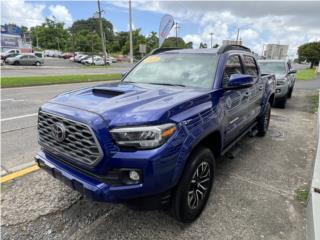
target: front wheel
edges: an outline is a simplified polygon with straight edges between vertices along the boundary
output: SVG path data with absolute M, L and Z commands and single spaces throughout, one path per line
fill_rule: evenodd
M 188 223 L 192 222 L 198 218 L 202 212 L 205 206 L 210 195 L 211 190 L 214 179 L 215 173 L 215 161 L 214 156 L 208 148 L 200 147 L 194 151 L 194 152 L 189 158 L 188 162 L 183 173 L 183 175 L 179 183 L 173 196 L 172 205 L 172 211 L 175 217 L 180 221 L 184 223 Z
M 258 131 L 258 135 L 261 136 L 265 136 L 268 130 L 270 120 L 271 112 L 271 107 L 269 102 L 268 101 L 264 114 L 259 117 L 257 127 Z
M 290 98 L 292 97 L 293 87 L 293 85 L 289 90 L 287 97 Z
M 35 64 L 36 66 L 40 66 L 42 64 L 40 62 L 36 62 Z

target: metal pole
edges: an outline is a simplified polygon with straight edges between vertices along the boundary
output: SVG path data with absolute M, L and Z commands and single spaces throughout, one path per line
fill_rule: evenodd
M 73 55 L 73 59 L 75 63 L 75 38 L 74 33 L 74 29 L 72 26 L 72 43 Z
M 238 44 L 239 34 L 240 28 L 238 28 L 237 33 L 236 43 Z
M 178 22 L 176 22 L 175 30 L 177 31 L 175 31 L 176 35 L 176 47 L 178 47 Z
M 213 33 L 210 33 L 211 37 L 211 49 L 213 46 Z
M 104 39 L 103 28 L 101 14 L 102 10 L 101 12 L 100 2 L 101 1 L 97 0 L 98 8 L 99 21 L 100 27 L 100 28 L 101 44 L 104 57 L 104 65 L 106 65 L 106 61 L 107 57 L 106 49 Z
M 130 44 L 130 63 L 133 64 L 133 45 L 132 30 L 132 15 L 131 0 L 129 0 L 129 36 L 130 40 L 129 38 Z

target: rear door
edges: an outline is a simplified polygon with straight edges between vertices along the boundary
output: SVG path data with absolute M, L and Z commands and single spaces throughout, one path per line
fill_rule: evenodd
M 20 64 L 24 65 L 28 65 L 28 56 L 26 55 L 22 55 L 24 56 L 21 56 L 19 60 Z
M 248 110 L 248 98 L 246 94 L 247 89 L 231 89 L 226 91 L 225 89 L 223 99 L 225 112 L 224 121 L 224 144 L 226 145 L 236 138 L 244 129 L 246 125 L 246 113 Z M 224 68 L 222 83 L 222 88 L 227 88 L 231 74 L 244 74 L 243 64 L 241 58 L 239 54 L 233 54 L 228 56 Z
M 264 85 L 262 79 L 259 75 L 259 72 L 256 60 L 253 56 L 244 54 L 243 57 L 244 68 L 245 74 L 250 75 L 252 76 L 255 82 L 255 84 L 251 87 L 246 89 L 246 94 L 248 97 L 248 110 L 246 116 L 247 120 L 247 124 L 251 124 L 256 118 L 259 114 L 261 109 L 261 101 L 264 88 Z
M 28 58 L 28 65 L 34 65 L 36 61 L 36 57 L 32 55 L 29 55 Z

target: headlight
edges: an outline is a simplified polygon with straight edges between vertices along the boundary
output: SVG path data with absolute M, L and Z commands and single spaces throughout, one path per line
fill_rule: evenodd
M 282 78 L 284 79 L 277 79 L 277 85 L 283 85 L 287 83 L 288 79 L 286 78 Z
M 165 143 L 173 134 L 176 130 L 176 125 L 172 123 L 168 123 L 170 124 L 166 124 L 154 126 L 129 127 L 117 128 L 110 130 L 112 137 L 117 144 L 117 145 L 122 146 L 129 147 L 133 147 L 141 149 L 148 149 L 155 148 Z

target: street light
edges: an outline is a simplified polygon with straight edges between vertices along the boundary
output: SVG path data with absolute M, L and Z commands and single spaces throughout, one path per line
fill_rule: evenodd
M 240 33 L 240 29 L 248 26 L 252 24 L 245 24 L 247 25 L 239 26 L 241 27 L 237 26 L 237 35 L 236 42 L 238 43 Z
M 213 34 L 215 33 L 212 32 L 210 33 L 211 37 L 211 45 L 210 45 L 212 49 L 213 45 Z

